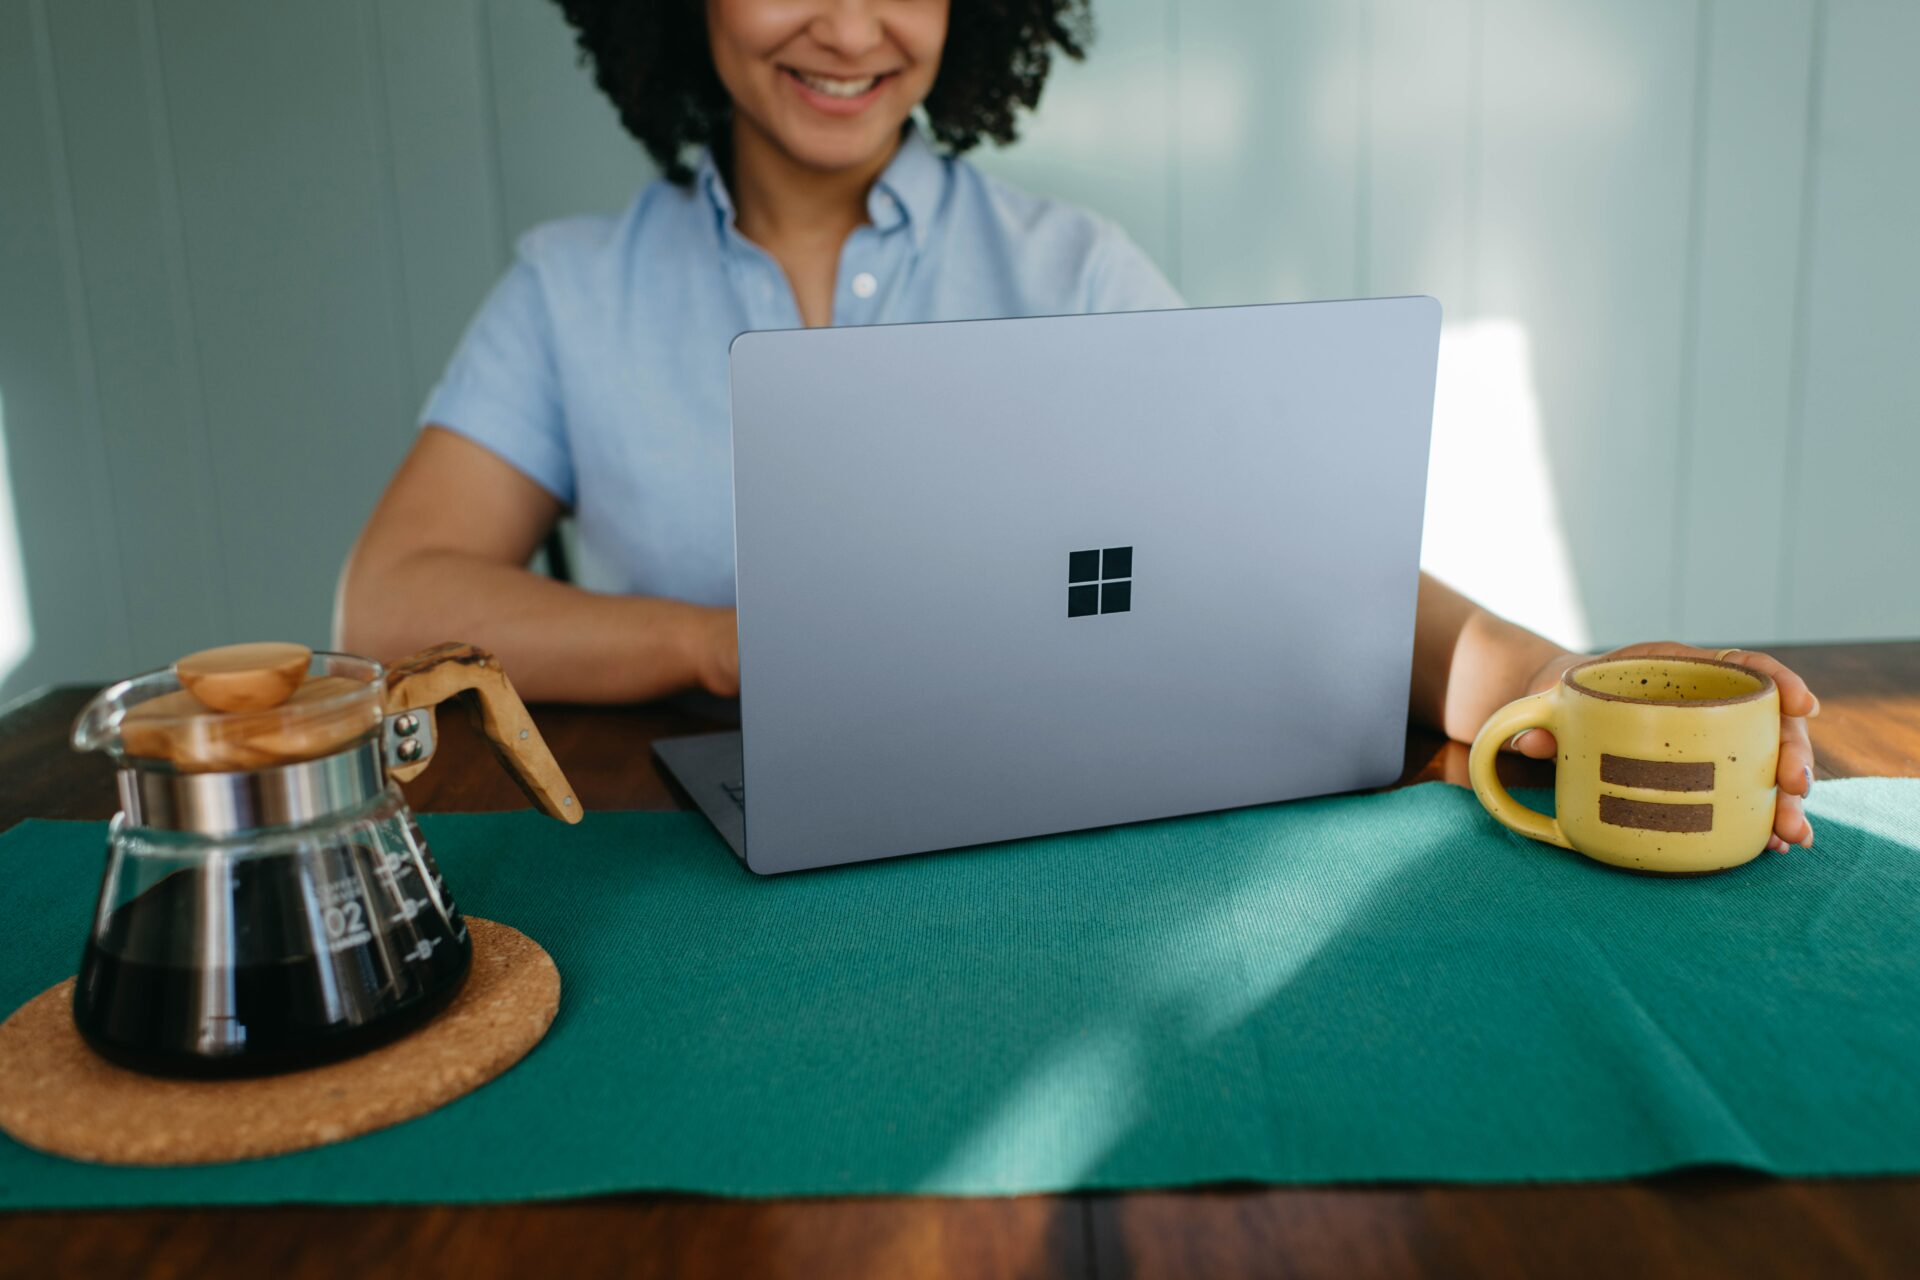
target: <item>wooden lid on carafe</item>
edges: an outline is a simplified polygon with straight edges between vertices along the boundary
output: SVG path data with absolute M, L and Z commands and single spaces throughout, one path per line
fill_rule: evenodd
M 182 772 L 230 772 L 299 763 L 334 754 L 377 730 L 383 721 L 378 664 L 364 663 L 368 677 L 316 672 L 311 649 L 292 643 L 258 643 L 226 646 L 189 655 L 174 663 L 173 672 L 182 688 L 131 705 L 119 725 L 121 755 L 163 762 Z

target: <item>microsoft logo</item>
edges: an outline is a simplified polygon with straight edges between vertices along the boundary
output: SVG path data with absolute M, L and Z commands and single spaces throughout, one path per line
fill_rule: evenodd
M 1076 617 L 1130 611 L 1133 547 L 1122 547 L 1071 552 L 1069 558 L 1068 617 Z

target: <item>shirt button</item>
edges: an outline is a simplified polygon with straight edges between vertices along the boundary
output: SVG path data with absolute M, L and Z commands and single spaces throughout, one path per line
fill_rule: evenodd
M 856 297 L 863 299 L 872 297 L 877 289 L 877 279 L 872 273 L 863 271 L 855 275 L 851 281 L 851 289 Z

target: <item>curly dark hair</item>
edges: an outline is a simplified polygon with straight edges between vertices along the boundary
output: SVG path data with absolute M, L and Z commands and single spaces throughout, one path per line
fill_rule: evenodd
M 597 84 L 613 103 L 625 128 L 640 142 L 670 180 L 686 185 L 693 174 L 682 155 L 689 146 L 725 144 L 732 105 L 711 60 L 703 0 L 555 0 L 575 31 L 582 62 L 592 65 Z M 963 152 L 987 137 L 1004 146 L 1017 137 L 1017 111 L 1036 107 L 1056 50 L 1078 60 L 1092 38 L 1088 0 L 956 0 L 936 81 L 923 105 L 934 137 L 953 152 Z

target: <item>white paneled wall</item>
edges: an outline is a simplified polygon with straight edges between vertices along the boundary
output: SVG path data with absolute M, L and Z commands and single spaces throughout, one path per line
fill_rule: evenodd
M 1007 179 L 1095 207 L 1124 224 L 1196 305 L 1429 291 L 1449 314 L 1429 512 L 1428 563 L 1500 608 L 1578 644 L 1678 635 L 1727 642 L 1920 635 L 1920 380 L 1911 371 L 1920 342 L 1920 98 L 1911 73 L 1920 5 L 1884 0 L 1095 0 L 1098 40 L 1087 64 L 1062 66 L 1023 144 L 979 161 Z M 410 435 L 411 416 L 521 229 L 551 215 L 620 206 L 651 171 L 577 63 L 558 13 L 541 0 L 348 0 L 261 5 L 238 0 L 0 0 L 0 694 L 122 673 L 203 644 L 264 635 L 324 640 L 337 565 Z

